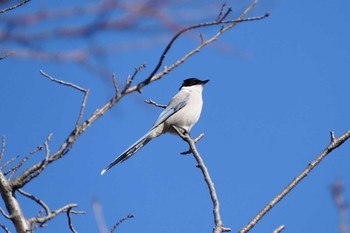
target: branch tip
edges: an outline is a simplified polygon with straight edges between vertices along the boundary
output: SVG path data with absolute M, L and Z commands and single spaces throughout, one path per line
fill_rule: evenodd
M 331 143 L 335 141 L 336 140 L 334 131 L 331 131 L 330 133 L 331 139 Z

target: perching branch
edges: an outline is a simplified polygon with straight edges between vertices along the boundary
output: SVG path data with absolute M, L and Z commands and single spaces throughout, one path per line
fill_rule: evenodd
M 195 145 L 195 140 L 191 138 L 189 134 L 181 132 L 181 131 L 182 130 L 175 126 L 173 126 L 173 127 L 178 134 L 183 140 L 187 142 L 190 148 L 190 150 L 197 162 L 197 167 L 201 170 L 204 177 L 204 179 L 208 187 L 210 195 L 213 205 L 214 220 L 215 226 L 213 230 L 213 233 L 217 233 L 228 232 L 232 230 L 229 228 L 225 228 L 221 219 L 220 212 L 220 206 L 216 191 L 208 170 Z
M 270 202 L 243 228 L 238 233 L 245 233 L 251 230 L 257 223 L 257 222 L 261 220 L 264 215 L 268 212 L 280 201 L 303 179 L 320 163 L 323 159 L 335 149 L 342 145 L 346 141 L 350 138 L 350 130 L 337 138 L 335 137 L 333 132 L 330 133 L 331 137 L 331 142 L 317 158 L 313 161 L 289 184 L 274 198 Z

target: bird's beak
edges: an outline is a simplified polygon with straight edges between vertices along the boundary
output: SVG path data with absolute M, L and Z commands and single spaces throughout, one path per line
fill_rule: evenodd
M 209 80 L 206 80 L 202 81 L 202 83 L 203 85 L 207 83 Z

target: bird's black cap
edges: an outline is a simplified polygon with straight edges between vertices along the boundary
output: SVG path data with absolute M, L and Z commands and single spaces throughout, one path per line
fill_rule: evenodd
M 196 78 L 190 78 L 185 80 L 184 80 L 182 85 L 181 87 L 187 86 L 202 85 L 206 84 L 209 80 L 205 80 L 203 81 Z

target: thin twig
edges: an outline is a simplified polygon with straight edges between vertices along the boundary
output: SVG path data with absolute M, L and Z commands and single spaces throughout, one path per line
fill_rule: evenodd
M 79 116 L 77 121 L 76 126 L 77 127 L 81 125 L 81 123 L 83 116 L 86 105 L 87 100 L 90 90 L 91 89 L 87 89 L 85 93 L 84 94 L 83 102 L 82 102 L 80 111 Z
M 220 11 L 216 20 L 217 21 L 218 21 L 222 20 L 222 16 L 225 14 L 223 13 L 226 6 L 226 3 L 223 3 L 221 7 Z
M 10 51 L 6 53 L 0 57 L 0 60 L 4 59 L 15 53 L 14 51 Z
M 113 233 L 120 224 L 126 220 L 132 218 L 134 218 L 134 215 L 133 214 L 129 214 L 124 217 L 120 219 L 119 220 L 110 230 L 109 233 Z
M 11 232 L 6 226 L 1 223 L 0 222 L 0 227 L 7 233 L 11 233 Z
M 13 176 L 18 170 L 30 157 L 31 156 L 38 152 L 42 150 L 42 146 L 40 145 L 38 146 L 37 147 L 37 148 L 32 151 L 26 156 L 18 162 L 16 166 L 12 167 L 6 174 L 11 173 L 9 177 L 8 178 L 10 181 Z
M 6 139 L 5 135 L 2 135 L 2 142 L 0 156 L 0 163 L 2 161 L 5 151 L 6 143 Z
M 243 228 L 238 232 L 240 233 L 245 233 L 249 231 L 261 220 L 264 215 L 268 212 L 280 201 L 303 179 L 330 153 L 341 145 L 350 138 L 350 130 L 349 130 L 338 138 L 336 138 L 332 136 L 330 144 L 324 150 L 318 157 L 309 164 L 308 165 L 304 170 L 275 197 Z
M 18 192 L 24 196 L 34 201 L 38 204 L 45 210 L 46 216 L 50 214 L 51 212 L 49 207 L 41 200 L 37 197 L 29 193 L 28 193 L 21 189 L 18 189 Z
M 0 14 L 10 10 L 12 10 L 21 6 L 30 1 L 31 0 L 25 0 L 13 6 L 6 8 L 2 10 L 0 10 Z
M 166 106 L 168 105 L 160 104 L 150 99 L 148 100 L 143 101 L 148 104 L 151 104 L 157 107 L 164 108 L 168 107 Z
M 67 209 L 67 213 L 68 223 L 70 229 L 73 233 L 77 233 L 77 232 L 74 228 L 72 222 L 71 217 L 70 213 L 71 214 L 72 207 L 70 207 Z
M 0 212 L 6 219 L 10 219 L 11 217 L 7 214 L 5 212 L 2 208 L 0 208 Z
M 188 143 L 188 144 L 193 155 L 197 162 L 197 166 L 201 171 L 204 177 L 204 179 L 208 187 L 211 199 L 213 204 L 213 208 L 215 227 L 213 230 L 213 233 L 217 233 L 228 232 L 232 230 L 229 228 L 225 228 L 221 219 L 220 212 L 220 206 L 219 202 L 214 185 L 214 184 L 211 178 L 208 170 L 195 145 L 195 140 L 192 139 L 188 133 L 182 133 L 180 129 L 178 127 L 174 126 L 173 127 L 181 138 Z
M 40 70 L 40 73 L 45 77 L 54 82 L 67 86 L 71 87 L 80 91 L 86 93 L 87 90 L 79 86 L 72 83 L 63 81 L 52 77 L 46 73 L 42 70 Z
M 119 88 L 117 82 L 115 73 L 114 75 L 113 73 L 112 77 L 114 88 L 116 93 L 116 97 L 119 93 Z
M 22 174 L 15 178 L 13 182 L 12 181 L 12 186 L 14 190 L 21 188 L 27 183 L 31 181 L 32 179 L 36 177 L 44 170 L 51 160 L 50 159 L 50 153 L 49 142 L 53 134 L 51 132 L 44 143 L 45 151 L 45 159 L 29 168 L 25 170 Z
M 18 155 L 17 155 L 13 157 L 8 161 L 0 167 L 0 170 L 4 170 L 2 169 L 4 168 L 10 164 L 14 161 L 20 156 Z M 9 171 L 5 172 L 4 173 L 5 176 L 9 173 L 11 172 L 11 168 Z

